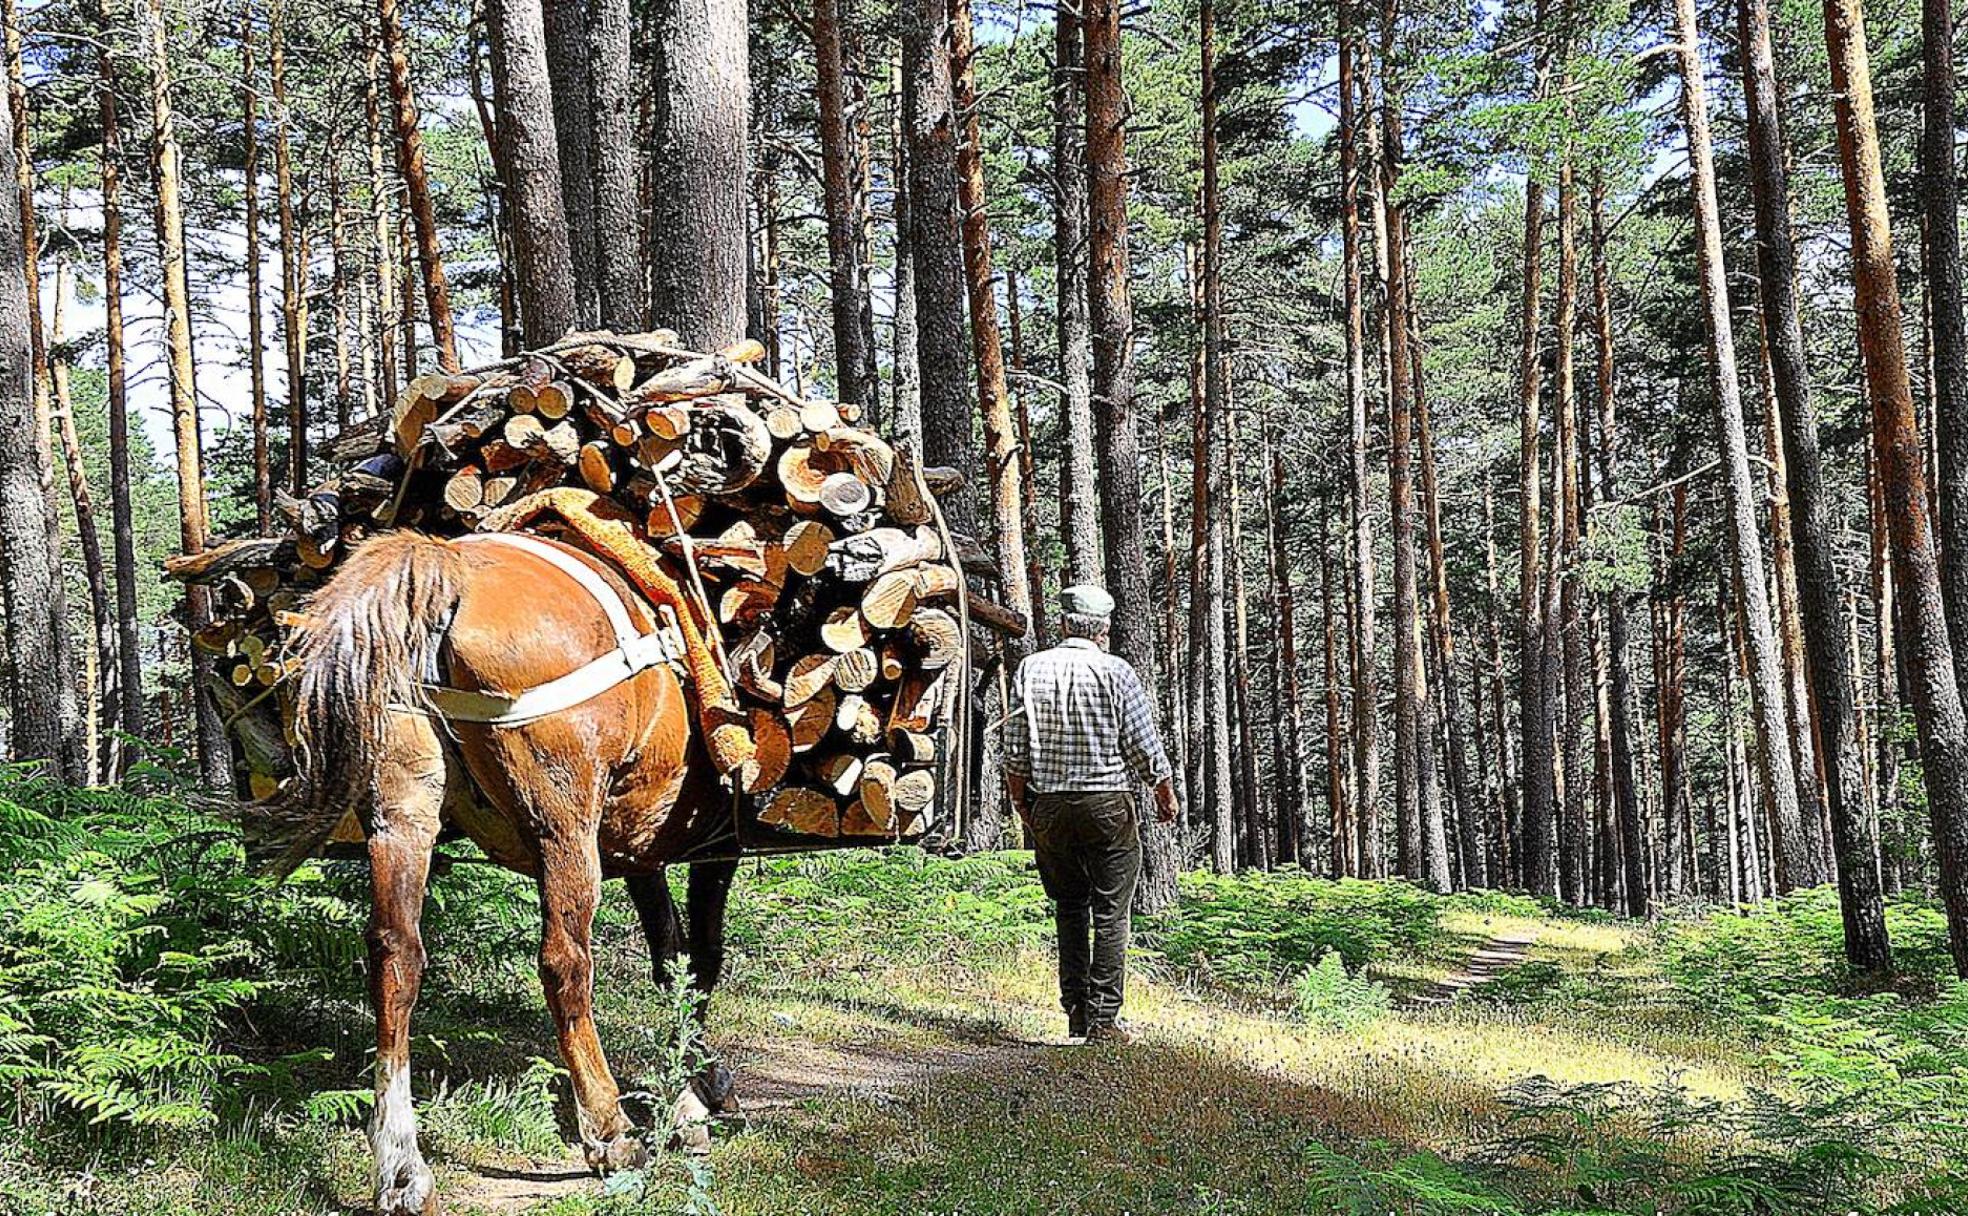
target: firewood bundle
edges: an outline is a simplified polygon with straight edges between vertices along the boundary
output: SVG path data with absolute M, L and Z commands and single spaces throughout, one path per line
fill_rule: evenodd
M 607 508 L 688 592 L 696 627 L 711 650 L 694 691 L 702 720 L 743 733 L 743 746 L 721 759 L 752 823 L 809 842 L 920 838 L 937 825 L 937 776 L 965 679 L 966 623 L 1019 634 L 1023 620 L 969 591 L 965 575 L 996 573 L 975 542 L 944 527 L 934 496 L 960 483 L 954 471 L 920 467 L 912 452 L 860 426 L 856 406 L 799 398 L 751 366 L 764 352 L 751 341 L 711 355 L 679 349 L 673 334 L 583 334 L 471 373 L 424 375 L 407 388 L 392 417 L 360 424 L 323 448 L 342 470 L 303 499 L 281 498 L 288 534 L 238 540 L 170 562 L 172 576 L 213 589 L 216 621 L 196 641 L 219 658 L 217 692 L 241 743 L 254 795 L 271 794 L 288 766 L 283 698 L 290 631 L 306 627 L 305 596 L 365 534 L 398 525 L 446 536 L 482 529 L 550 531 L 571 497 Z

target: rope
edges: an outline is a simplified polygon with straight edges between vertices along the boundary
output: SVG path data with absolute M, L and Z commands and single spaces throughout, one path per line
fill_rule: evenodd
M 953 792 L 952 823 L 954 838 L 960 841 L 963 837 L 965 812 L 969 805 L 969 752 L 970 737 L 969 714 L 971 659 L 971 626 L 968 583 L 953 536 L 940 505 L 933 493 L 925 495 L 947 557 L 957 570 L 957 601 L 961 639 L 956 699 L 950 716 L 953 745 L 950 750 L 954 781 L 948 783 Z
M 738 681 L 737 674 L 724 645 L 721 631 L 716 624 L 717 618 L 701 578 L 693 536 L 683 527 L 667 477 L 659 466 L 651 470 L 660 492 L 675 535 L 681 543 L 690 583 L 708 626 L 706 633 L 725 679 L 734 687 Z

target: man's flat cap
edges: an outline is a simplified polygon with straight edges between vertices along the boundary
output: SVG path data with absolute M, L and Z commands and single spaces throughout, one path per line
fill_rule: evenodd
M 1083 584 L 1065 588 L 1060 594 L 1060 602 L 1064 611 L 1071 614 L 1103 618 L 1111 617 L 1117 604 L 1111 594 L 1101 587 Z

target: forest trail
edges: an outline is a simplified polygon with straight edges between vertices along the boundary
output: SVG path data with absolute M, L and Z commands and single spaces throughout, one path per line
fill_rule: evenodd
M 1526 935 L 1520 931 L 1493 935 L 1471 952 L 1460 969 L 1430 981 L 1423 987 L 1407 996 L 1402 1004 L 1412 1008 L 1451 1004 L 1462 992 L 1507 974 L 1527 960 L 1529 948 L 1538 940 L 1536 932 Z
M 1030 1034 L 1031 1022 L 1016 1030 L 918 1013 L 903 1034 L 843 1039 L 782 1012 L 772 1018 L 772 1034 L 747 1033 L 721 1046 L 721 1057 L 738 1073 L 741 1115 L 723 1126 L 724 1134 L 796 1122 L 817 1106 L 841 1103 L 882 1109 L 910 1103 L 939 1081 L 965 1074 L 994 1077 L 1015 1087 L 1036 1081 L 1058 1065 L 1061 1054 L 1085 1050 L 1064 1037 Z M 475 1164 L 447 1176 L 442 1190 L 453 1211 L 498 1216 L 539 1210 L 575 1196 L 603 1194 L 603 1189 L 571 1146 L 566 1157 Z M 1452 1004 L 1461 993 L 1504 975 L 1526 962 L 1540 935 L 1535 926 L 1514 925 L 1488 933 L 1450 972 L 1434 978 L 1398 1003 L 1415 1011 Z M 1148 1001 L 1128 1019 L 1147 1043 L 1180 1036 L 1186 1017 Z

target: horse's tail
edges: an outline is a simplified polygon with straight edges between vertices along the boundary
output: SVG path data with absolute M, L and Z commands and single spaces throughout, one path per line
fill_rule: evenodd
M 294 717 L 294 773 L 279 794 L 265 804 L 253 852 L 257 863 L 276 876 L 284 876 L 320 847 L 344 815 L 369 796 L 386 741 L 391 707 L 428 705 L 424 683 L 436 672 L 438 652 L 460 601 L 466 569 L 462 555 L 447 543 L 410 530 L 380 534 L 355 549 L 330 581 L 307 602 L 308 625 L 301 635 Z

